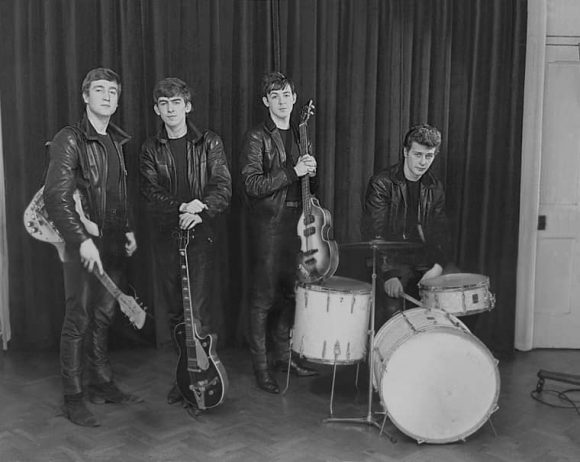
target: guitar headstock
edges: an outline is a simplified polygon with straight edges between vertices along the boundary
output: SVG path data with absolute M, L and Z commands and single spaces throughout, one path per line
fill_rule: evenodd
M 141 329 L 144 325 L 146 318 L 146 313 L 142 306 L 136 301 L 134 297 L 122 293 L 117 299 L 121 310 L 128 318 L 132 325 L 138 329 Z
M 307 104 L 303 106 L 301 110 L 300 121 L 300 125 L 304 125 L 308 123 L 309 118 L 315 114 L 315 106 L 312 99 Z
M 177 231 L 175 231 L 174 235 L 178 242 L 179 248 L 179 250 L 185 250 L 193 236 L 193 230 L 186 230 L 180 229 Z

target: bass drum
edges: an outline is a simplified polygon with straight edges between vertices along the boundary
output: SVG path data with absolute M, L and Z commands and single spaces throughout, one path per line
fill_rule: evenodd
M 335 276 L 319 284 L 309 284 L 299 283 L 296 288 L 296 308 L 291 347 L 293 351 L 313 362 L 325 364 L 352 364 L 364 359 L 367 350 L 371 288 L 371 284 L 348 278 Z
M 497 362 L 483 343 L 473 336 L 460 320 L 440 310 L 416 308 L 397 314 L 381 327 L 374 340 L 372 372 L 374 386 L 378 390 L 382 405 L 392 423 L 404 433 L 421 443 L 446 443 L 463 440 L 481 427 L 497 409 L 500 380 Z

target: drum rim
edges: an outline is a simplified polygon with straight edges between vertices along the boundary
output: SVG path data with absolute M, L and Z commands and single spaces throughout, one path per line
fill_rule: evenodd
M 372 286 L 369 284 L 368 290 L 363 288 L 350 290 L 342 289 L 337 290 L 333 288 L 321 286 L 316 286 L 312 287 L 312 285 L 308 284 L 309 287 L 305 287 L 302 283 L 298 283 L 295 290 L 296 292 L 300 288 L 306 290 L 304 291 L 327 293 L 331 293 L 351 295 L 370 295 L 372 291 Z
M 367 355 L 365 350 L 362 357 L 358 359 L 348 360 L 336 360 L 338 361 L 330 360 L 325 360 L 317 358 L 310 357 L 306 355 L 300 353 L 293 349 L 291 350 L 300 358 L 302 358 L 309 362 L 317 364 L 328 365 L 352 365 L 360 362 L 364 362 Z
M 409 430 L 396 419 L 389 410 L 384 400 L 382 390 L 382 382 L 385 374 L 381 374 L 377 389 L 380 399 L 381 404 L 390 421 L 404 434 L 414 439 L 420 444 L 424 442 L 438 444 L 443 444 L 464 440 L 478 430 L 488 421 L 492 414 L 499 409 L 498 403 L 501 385 L 501 378 L 498 366 L 498 361 L 484 343 L 474 335 L 467 331 L 449 326 L 436 326 L 437 329 L 443 330 L 447 330 L 456 334 L 461 334 L 465 336 L 484 352 L 489 352 L 488 358 L 492 368 L 496 386 L 494 394 L 489 407 L 483 417 L 475 424 L 468 429 L 456 436 L 451 437 L 439 438 L 430 437 L 424 438 Z M 420 333 L 425 333 L 429 330 L 422 330 L 411 334 L 414 336 Z M 374 375 L 374 363 L 372 366 Z M 399 340 L 398 344 L 404 343 Z
M 450 274 L 438 276 L 419 283 L 418 286 L 420 290 L 433 291 L 433 292 L 440 291 L 445 291 L 461 289 L 465 289 L 485 287 L 489 287 L 489 283 L 490 281 L 489 276 L 484 275 L 475 273 L 450 273 Z M 450 276 L 459 275 L 459 274 L 467 276 L 476 276 L 482 278 L 482 280 L 478 282 L 470 284 L 466 284 L 451 286 L 440 287 L 436 286 L 426 285 L 427 284 L 434 279 L 441 278 L 445 278 L 446 276 Z

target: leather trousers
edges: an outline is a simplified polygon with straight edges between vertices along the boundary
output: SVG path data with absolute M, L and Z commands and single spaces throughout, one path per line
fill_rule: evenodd
M 289 333 L 294 314 L 296 259 L 300 246 L 300 241 L 296 233 L 296 228 L 301 212 L 301 208 L 293 208 L 285 206 L 279 218 L 270 220 L 254 217 L 251 230 L 252 234 L 253 277 L 250 295 L 250 333 L 249 344 L 254 370 L 263 370 L 268 368 L 267 345 L 269 339 L 272 341 L 274 360 L 286 361 L 289 354 Z
M 83 389 L 83 372 L 86 362 L 90 384 L 112 381 L 112 372 L 108 351 L 108 330 L 113 320 L 115 313 L 116 301 L 93 274 L 84 269 L 80 261 L 78 249 L 67 249 L 67 257 L 63 265 L 65 289 L 65 314 L 60 341 L 60 360 L 64 395 L 81 393 Z M 123 256 L 101 253 L 101 258 L 105 271 L 118 286 L 125 277 L 126 260 Z M 86 360 L 84 354 L 86 348 Z
M 173 334 L 176 325 L 184 321 L 184 308 L 182 296 L 179 245 L 176 235 L 177 231 L 157 231 L 154 238 L 155 280 L 155 307 L 156 317 L 165 317 L 171 338 L 177 348 Z M 216 252 L 215 239 L 212 234 L 202 230 L 194 233 L 186 248 L 188 261 L 191 302 L 193 314 L 199 313 L 202 330 L 199 335 L 205 335 L 210 332 L 215 333 L 217 329 L 212 314 L 212 299 L 211 294 L 214 275 Z M 169 338 L 160 339 L 163 344 Z

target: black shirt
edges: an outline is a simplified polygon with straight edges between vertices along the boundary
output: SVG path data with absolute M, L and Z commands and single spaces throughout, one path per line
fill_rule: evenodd
M 103 145 L 105 149 L 108 163 L 107 170 L 106 199 L 106 219 L 112 218 L 112 216 L 117 215 L 121 216 L 124 215 L 124 205 L 121 200 L 120 195 L 121 165 L 119 155 L 110 135 L 106 134 L 107 135 L 98 134 L 99 140 Z M 114 217 L 111 221 L 115 221 Z
M 286 155 L 286 166 L 289 168 L 293 168 L 298 160 L 298 146 L 293 133 L 292 129 L 279 129 L 280 134 L 283 142 Z M 287 191 L 286 202 L 301 202 L 301 181 L 296 181 L 289 185 Z
M 407 200 L 407 211 L 405 227 L 405 239 L 420 241 L 422 240 L 418 230 L 418 223 L 419 205 L 421 184 L 420 180 L 416 181 L 411 181 L 406 178 L 407 194 L 406 198 Z
M 187 174 L 188 170 L 187 159 L 187 135 L 182 136 L 182 137 L 174 139 L 169 139 L 169 146 L 174 158 L 175 164 L 177 186 L 176 188 L 178 200 L 182 202 L 188 202 L 191 200 L 192 196 Z

